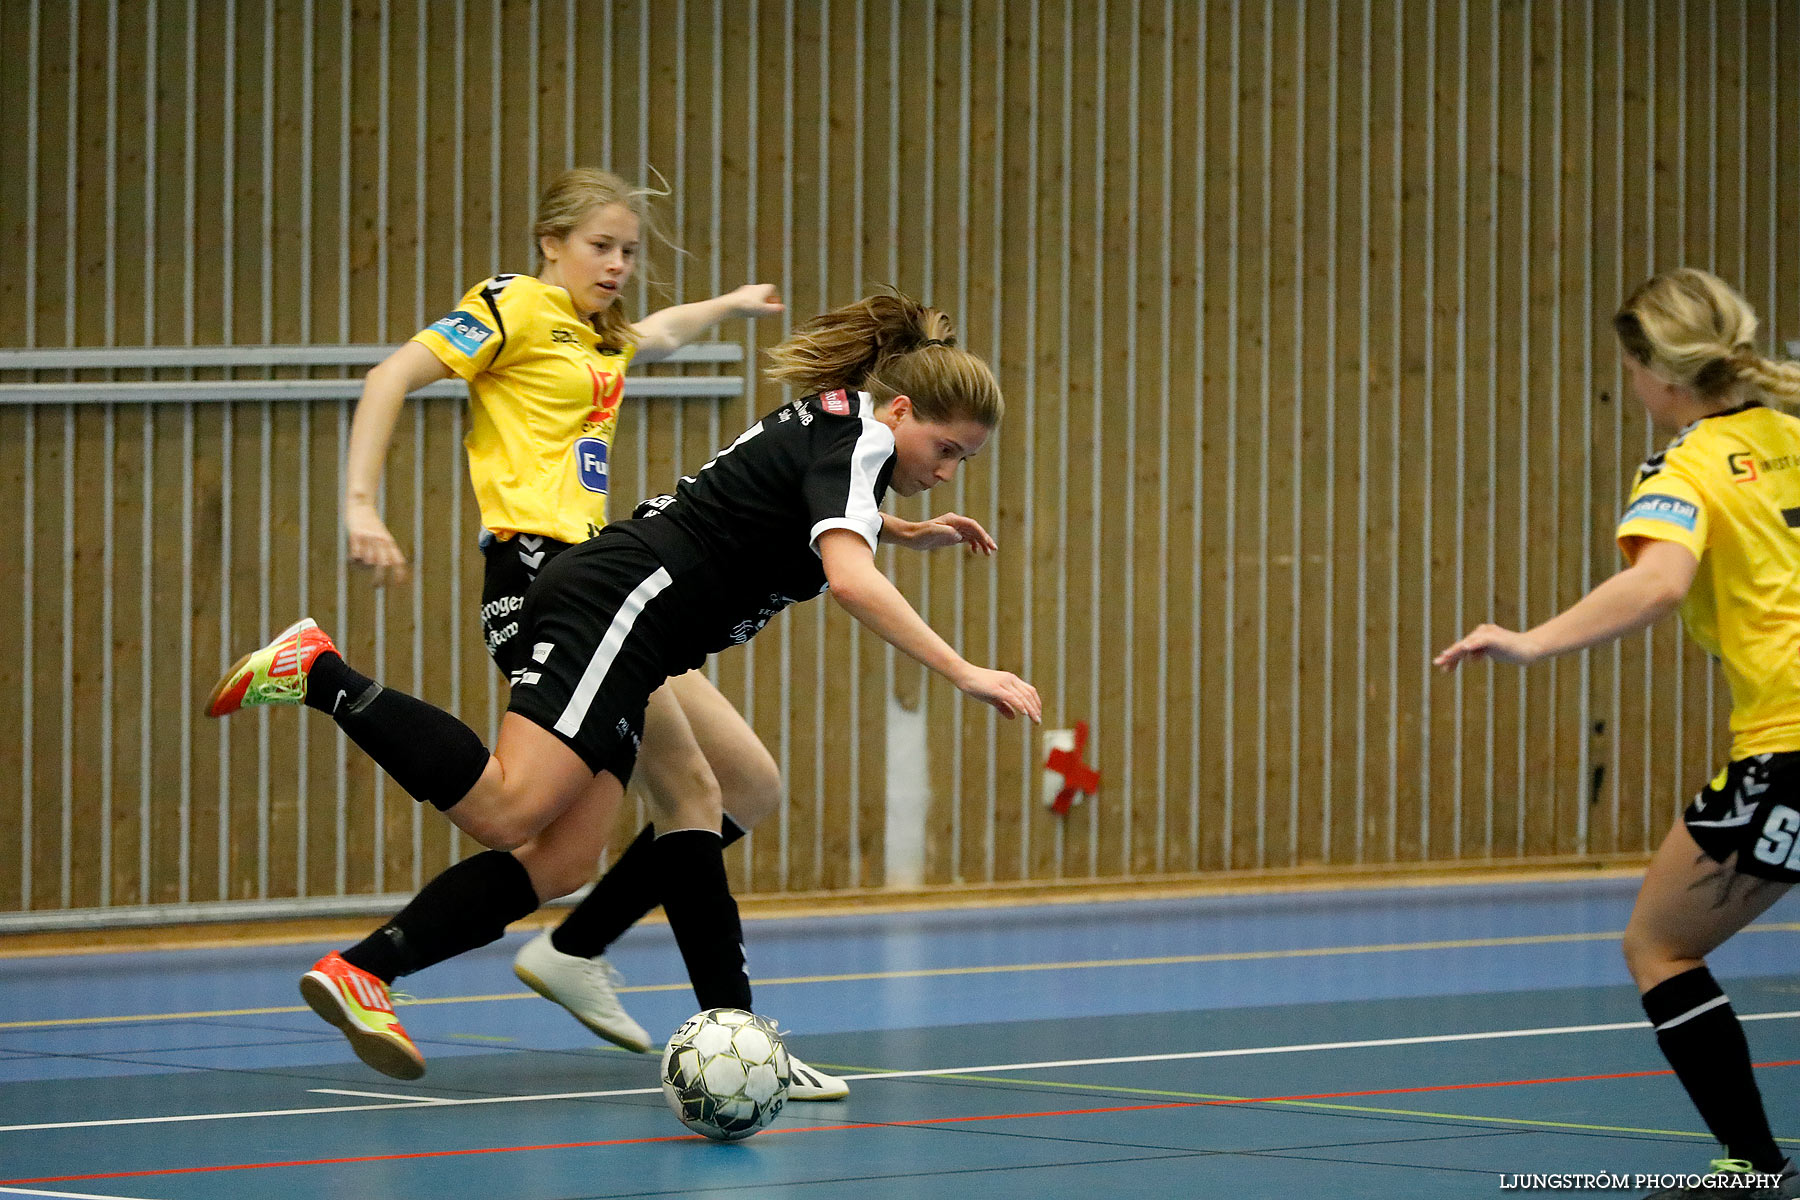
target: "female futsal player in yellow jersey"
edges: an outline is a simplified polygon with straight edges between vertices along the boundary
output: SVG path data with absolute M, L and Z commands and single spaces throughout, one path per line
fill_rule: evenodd
M 1616 533 L 1627 566 L 1559 615 L 1523 633 L 1484 623 L 1434 658 L 1445 670 L 1476 657 L 1518 664 L 1593 646 L 1645 627 L 1678 607 L 1690 636 L 1723 665 L 1732 696 L 1730 760 L 1673 825 L 1649 867 L 1624 937 L 1624 953 L 1663 1052 L 1727 1157 L 1713 1162 L 1720 1185 L 1657 1192 L 1656 1197 L 1800 1197 L 1800 1175 L 1772 1138 L 1740 1023 L 1704 961 L 1706 955 L 1769 908 L 1800 878 L 1800 419 L 1764 406 L 1765 397 L 1800 400 L 1800 364 L 1769 361 L 1754 350 L 1758 319 L 1743 298 L 1711 273 L 1685 268 L 1658 275 L 1637 289 L 1613 318 L 1630 387 L 1657 426 L 1679 432 L 1643 466 Z

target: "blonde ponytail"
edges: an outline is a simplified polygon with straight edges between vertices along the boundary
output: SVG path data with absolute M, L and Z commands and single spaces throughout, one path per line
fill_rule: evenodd
M 823 313 L 795 328 L 786 340 L 767 351 L 766 377 L 810 393 L 836 388 L 866 390 L 884 403 L 902 394 L 909 397 L 922 419 L 939 422 L 969 418 L 989 428 L 998 426 L 1004 406 L 999 387 L 985 361 L 955 345 L 955 332 L 948 315 L 892 290 Z
M 1613 325 L 1626 352 L 1642 365 L 1712 401 L 1722 401 L 1752 389 L 1774 399 L 1800 405 L 1800 364 L 1763 358 L 1754 349 L 1759 322 L 1756 314 L 1744 298 L 1716 275 L 1694 268 L 1680 268 L 1656 275 L 1636 289 L 1614 317 Z
M 1781 401 L 1786 407 L 1800 407 L 1800 362 L 1767 359 L 1751 353 L 1739 357 L 1736 363 L 1738 377 L 1756 388 L 1769 397 Z

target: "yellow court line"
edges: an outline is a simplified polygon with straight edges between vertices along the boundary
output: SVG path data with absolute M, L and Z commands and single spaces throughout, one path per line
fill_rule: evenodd
M 1707 1139 L 1714 1135 L 1704 1131 L 1685 1131 L 1558 1122 L 1517 1118 L 1358 1106 L 1301 1100 L 1267 1099 L 1112 1085 L 1026 1079 L 1019 1077 L 963 1075 L 954 1078 L 1001 1084 L 1158 1097 L 1201 1102 L 1244 1103 L 1267 1107 L 1280 1106 L 1323 1109 L 1356 1113 L 1483 1122 L 1601 1132 L 1685 1137 Z M 836 1070 L 866 1070 L 841 1064 L 818 1064 Z M 1800 1139 L 1775 1138 L 1779 1144 L 1800 1145 Z
M 789 977 L 753 981 L 757 986 L 903 979 L 1087 969 L 1244 962 L 1439 950 L 1493 948 L 1620 940 L 1624 931 L 1552 935 L 1538 935 L 1262 951 L 1223 952 L 1210 954 L 932 968 L 914 970 Z M 1743 933 L 1800 932 L 1800 923 L 1770 923 L 1745 927 Z M 653 985 L 641 988 L 625 987 L 620 992 L 669 990 L 687 985 Z
M 1141 967 L 1266 961 L 1428 951 L 1549 945 L 1618 940 L 1623 931 L 1538 935 L 1260 951 L 1222 952 L 1208 954 L 955 967 L 766 978 L 752 981 L 756 987 Z M 281 1015 L 310 1011 L 305 1005 L 147 1014 L 62 1018 L 0 1022 L 0 1030 L 44 1028 L 262 1015 Z M 528 991 L 434 998 L 396 998 L 397 1006 L 460 1004 L 530 999 L 537 993 Z M 688 990 L 689 982 L 619 987 L 620 993 L 647 993 Z M 1743 933 L 1800 933 L 1800 923 L 1768 923 L 1748 926 Z
M 1267 1103 L 1364 1113 L 1431 1118 L 1586 1131 L 1685 1137 L 1711 1139 L 1713 1135 L 1707 1132 L 1636 1128 L 1467 1114 L 1458 1114 L 1331 1104 L 1307 1101 L 1273 1101 Z M 1800 1146 L 1800 1139 L 1776 1138 L 1777 1143 Z

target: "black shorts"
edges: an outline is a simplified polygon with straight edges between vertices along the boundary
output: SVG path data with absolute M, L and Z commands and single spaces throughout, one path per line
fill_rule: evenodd
M 484 530 L 479 543 L 485 559 L 481 614 L 481 623 L 487 650 L 509 682 L 516 682 L 529 661 L 523 641 L 518 636 L 525 593 L 544 565 L 569 548 L 570 544 L 543 536 L 517 535 L 502 541 Z
M 1731 762 L 1698 795 L 1682 816 L 1688 830 L 1706 855 L 1723 864 L 1735 851 L 1737 872 L 1786 883 L 1800 882 L 1800 751 L 1773 752 Z
M 706 595 L 705 573 L 673 568 L 641 541 L 611 525 L 595 537 L 547 561 L 525 594 L 514 640 L 521 666 L 514 679 L 509 707 L 567 743 L 594 772 L 606 771 L 629 783 L 641 740 L 648 696 L 671 676 L 701 665 L 705 656 L 691 650 L 695 597 Z

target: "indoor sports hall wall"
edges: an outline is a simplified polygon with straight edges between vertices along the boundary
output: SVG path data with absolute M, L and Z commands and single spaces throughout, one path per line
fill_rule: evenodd
M 1723 752 L 1723 687 L 1669 625 L 1610 650 L 1534 669 L 1430 674 L 1427 655 L 1479 619 L 1541 620 L 1615 565 L 1607 529 L 1651 437 L 1621 388 L 1606 320 L 1625 291 L 1657 267 L 1708 265 L 1743 286 L 1776 346 L 1800 338 L 1800 9 L 1792 0 L 1375 0 L 645 1 L 64 0 L 13 6 L 0 24 L 0 100 L 10 124 L 0 185 L 0 348 L 392 345 L 443 313 L 479 278 L 534 266 L 526 233 L 539 189 L 566 164 L 594 163 L 670 186 L 662 210 L 681 253 L 651 247 L 668 292 L 636 295 L 633 310 L 769 280 L 800 317 L 891 282 L 954 313 L 966 344 L 995 362 L 1010 399 L 1002 433 L 929 507 L 974 513 L 1002 544 L 995 560 L 886 556 L 900 584 L 972 659 L 1017 668 L 1044 692 L 1048 727 L 1087 721 L 1103 789 L 1064 820 L 1042 807 L 1039 737 L 957 697 L 822 603 L 799 607 L 713 669 L 778 755 L 792 796 L 733 867 L 745 893 L 1143 877 L 1217 871 L 1641 854 Z M 504 704 L 474 622 L 479 580 L 455 399 L 413 402 L 388 465 L 386 513 L 417 567 L 413 584 L 378 594 L 343 568 L 336 498 L 356 369 L 237 368 L 237 378 L 336 376 L 336 398 L 74 402 L 29 383 L 227 379 L 224 366 L 102 372 L 65 366 L 0 372 L 0 501 L 15 526 L 0 559 L 0 912 L 17 915 L 263 900 L 284 911 L 381 906 L 468 851 L 319 720 L 282 712 L 215 725 L 197 711 L 219 668 L 301 612 L 315 615 L 360 666 L 489 726 Z M 627 409 L 614 481 L 616 508 L 663 488 L 781 398 L 750 360 L 673 368 L 719 381 L 716 395 L 647 396 Z M 771 322 L 715 332 L 754 353 L 784 333 Z

